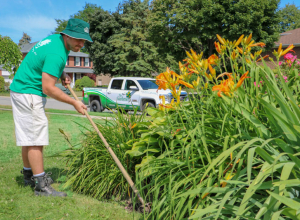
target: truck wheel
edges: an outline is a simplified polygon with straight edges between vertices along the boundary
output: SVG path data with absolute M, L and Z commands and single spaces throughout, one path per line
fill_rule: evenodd
M 142 111 L 144 112 L 146 108 L 150 107 L 154 107 L 155 109 L 155 106 L 153 102 L 145 102 L 143 106 L 142 107 Z
M 102 112 L 102 110 L 100 102 L 97 100 L 93 100 L 90 104 L 90 111 L 93 112 Z

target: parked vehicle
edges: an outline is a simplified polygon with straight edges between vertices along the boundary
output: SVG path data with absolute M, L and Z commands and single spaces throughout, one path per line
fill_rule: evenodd
M 90 110 L 96 112 L 100 112 L 107 108 L 108 109 L 115 109 L 121 107 L 125 110 L 132 110 L 136 108 L 141 111 L 147 107 L 157 107 L 163 101 L 158 97 L 165 96 L 166 103 L 170 103 L 173 97 L 170 90 L 158 90 L 158 86 L 155 82 L 155 79 L 150 78 L 136 77 L 118 77 L 112 79 L 109 84 L 107 88 L 101 88 L 97 87 L 91 88 L 83 88 L 83 101 L 85 104 L 90 106 Z M 183 91 L 181 93 L 180 99 L 184 101 L 187 97 L 187 93 Z
M 68 90 L 70 89 L 65 88 L 61 83 L 57 83 L 56 85 L 55 83 L 55 86 L 61 89 L 65 94 L 69 95 L 72 93 Z

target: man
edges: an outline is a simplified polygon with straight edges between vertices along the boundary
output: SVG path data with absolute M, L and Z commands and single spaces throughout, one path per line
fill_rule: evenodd
M 67 95 L 61 90 L 54 86 L 58 78 L 62 78 L 62 83 L 66 88 L 66 84 L 70 84 L 70 79 L 66 74 L 62 75 L 70 50 L 78 53 L 83 46 L 86 40 L 92 42 L 89 33 L 89 24 L 79 19 L 70 19 L 65 30 L 59 34 L 52 35 L 37 43 L 26 56 L 22 62 L 17 72 L 11 85 L 11 97 L 15 127 L 16 140 L 17 146 L 22 146 L 22 156 L 24 168 L 22 172 L 24 176 L 24 184 L 35 187 L 35 195 L 52 196 L 56 196 L 65 197 L 65 193 L 55 191 L 50 185 L 53 181 L 49 175 L 44 173 L 43 156 L 43 146 L 49 145 L 48 130 L 48 123 L 44 109 L 47 95 L 55 99 L 72 105 L 79 113 L 83 114 L 86 107 L 83 103 L 72 98 Z

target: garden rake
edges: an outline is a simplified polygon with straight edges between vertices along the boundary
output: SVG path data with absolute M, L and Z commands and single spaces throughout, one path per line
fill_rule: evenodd
M 150 205 L 147 203 L 146 205 L 143 199 L 140 195 L 132 180 L 123 166 L 118 158 L 110 147 L 106 140 L 101 133 L 96 125 L 93 121 L 89 114 L 88 114 L 87 110 L 84 109 L 84 112 L 86 116 L 96 131 L 103 142 L 106 148 L 112 157 L 122 173 L 125 178 L 131 187 L 134 192 L 137 196 L 140 202 L 142 203 L 142 207 L 145 211 L 146 212 L 150 212 L 151 210 Z M 74 98 L 78 101 L 80 101 L 77 96 L 72 89 L 68 83 L 67 86 Z

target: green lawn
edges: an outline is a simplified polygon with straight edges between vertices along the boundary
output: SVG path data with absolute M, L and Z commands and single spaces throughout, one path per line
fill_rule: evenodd
M 0 219 L 94 219 L 137 219 L 141 216 L 136 213 L 128 213 L 123 206 L 116 202 L 102 202 L 91 198 L 87 196 L 81 195 L 65 190 L 68 194 L 68 198 L 35 197 L 33 193 L 33 189 L 29 187 L 23 187 L 23 180 L 20 171 L 23 167 L 21 157 L 21 148 L 16 146 L 15 142 L 13 118 L 11 111 L 4 111 L 0 110 L 0 125 L 1 123 L 0 143 Z M 45 172 L 52 172 L 54 181 L 53 187 L 57 189 L 62 189 L 61 181 L 64 177 L 63 173 L 66 162 L 63 158 L 57 157 L 49 157 L 68 148 L 68 144 L 63 136 L 58 129 L 62 129 L 68 137 L 71 142 L 80 144 L 83 129 L 77 123 L 85 126 L 90 127 L 88 120 L 86 118 L 60 115 L 47 114 L 49 122 L 50 145 L 44 148 Z M 102 123 L 105 121 L 95 120 L 96 123 Z
M 69 114 L 81 115 L 76 111 L 68 110 L 66 110 L 50 109 L 45 109 L 45 112 L 52 113 Z M 115 114 L 111 113 L 104 112 L 106 113 L 100 112 L 89 112 L 88 111 L 89 115 L 102 117 L 115 117 Z M 12 107 L 7 105 L 0 105 L 0 108 L 5 109 L 12 109 Z

